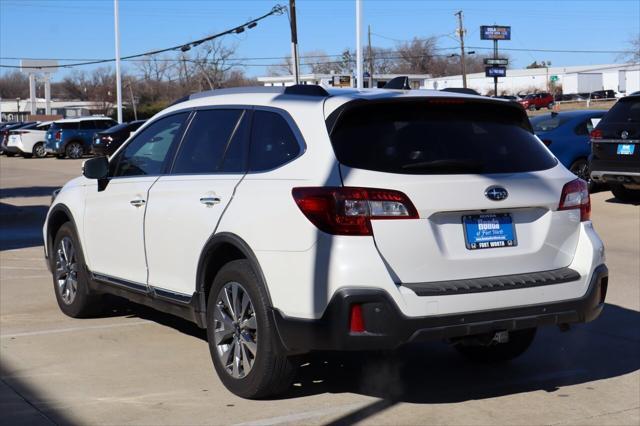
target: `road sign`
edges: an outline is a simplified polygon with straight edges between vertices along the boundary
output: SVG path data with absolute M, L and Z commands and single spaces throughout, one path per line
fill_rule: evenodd
M 485 68 L 485 73 L 486 77 L 505 77 L 506 75 L 506 67 L 500 66 L 491 66 Z
M 550 77 L 550 81 L 553 82 L 557 82 L 559 79 L 560 78 L 556 75 L 551 75 Z
M 497 65 L 504 66 L 508 65 L 508 59 L 506 58 L 485 58 L 484 60 L 484 64 L 487 65 Z
M 511 40 L 511 26 L 499 26 L 495 25 L 493 26 L 480 26 L 480 32 L 481 40 Z

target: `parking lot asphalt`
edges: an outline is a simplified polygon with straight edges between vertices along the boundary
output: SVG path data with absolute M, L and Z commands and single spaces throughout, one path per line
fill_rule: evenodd
M 356 373 L 327 353 L 306 359 L 291 390 L 277 400 L 246 401 L 228 392 L 217 378 L 212 366 L 204 332 L 190 323 L 131 303 L 115 300 L 110 311 L 100 318 L 76 320 L 64 316 L 56 305 L 51 277 L 45 267 L 40 230 L 53 190 L 80 173 L 80 160 L 6 158 L 0 156 L 0 424 L 232 424 L 255 425 L 301 424 L 363 424 L 548 425 L 640 425 L 640 206 L 618 203 L 608 191 L 592 195 L 594 225 L 605 242 L 610 277 L 607 304 L 601 317 L 593 323 L 573 327 L 568 333 L 551 327 L 540 331 L 531 349 L 522 357 L 504 366 L 473 365 L 462 360 L 453 349 L 439 342 L 407 346 L 393 355 L 363 354 L 356 358 L 361 371 Z

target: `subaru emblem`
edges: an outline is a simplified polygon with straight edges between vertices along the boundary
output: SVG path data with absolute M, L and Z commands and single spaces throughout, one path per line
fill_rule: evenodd
M 621 138 L 623 139 L 627 139 L 629 135 L 628 131 L 625 130 L 621 132 Z
M 508 193 L 506 189 L 502 187 L 498 186 L 491 186 L 485 190 L 485 196 L 491 200 L 496 201 L 500 201 L 505 199 L 508 197 Z

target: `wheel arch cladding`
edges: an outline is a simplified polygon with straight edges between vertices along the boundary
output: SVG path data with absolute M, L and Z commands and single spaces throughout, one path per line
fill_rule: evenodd
M 48 252 L 52 253 L 54 239 L 60 228 L 67 222 L 71 223 L 77 236 L 77 228 L 70 210 L 64 204 L 58 204 L 53 209 L 49 215 L 47 222 L 47 239 L 46 243 L 48 248 Z M 50 263 L 54 257 L 50 254 Z M 80 244 L 79 240 L 77 244 Z M 82 249 L 81 245 L 79 249 Z
M 206 312 L 206 306 L 211 286 L 215 277 L 222 267 L 230 261 L 244 259 L 250 263 L 257 277 L 261 282 L 265 288 L 271 306 L 271 297 L 261 268 L 254 253 L 245 241 L 237 235 L 231 233 L 223 232 L 224 233 L 214 234 L 205 245 L 201 253 L 198 265 L 196 288 L 200 299 L 200 305 L 203 312 Z

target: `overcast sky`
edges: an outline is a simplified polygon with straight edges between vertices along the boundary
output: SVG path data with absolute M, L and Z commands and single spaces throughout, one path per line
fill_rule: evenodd
M 499 42 L 501 47 L 520 49 L 583 50 L 629 50 L 629 40 L 640 33 L 640 0 L 527 1 L 523 0 L 489 1 L 363 0 L 364 31 L 371 24 L 373 45 L 392 48 L 400 41 L 418 37 L 439 36 L 439 47 L 459 47 L 454 38 L 457 22 L 453 12 L 463 9 L 467 45 L 481 54 L 479 47 L 491 48 L 490 41 L 480 41 L 479 26 L 485 24 L 512 25 L 512 41 Z M 18 61 L 5 58 L 55 58 L 86 59 L 114 57 L 113 0 L 0 0 L 0 64 L 17 65 Z M 288 1 L 211 0 L 207 1 L 133 0 L 120 0 L 121 52 L 123 56 L 175 45 L 233 27 L 265 13 L 277 4 L 288 4 Z M 329 54 L 338 54 L 345 48 L 355 48 L 355 0 L 297 0 L 300 53 L 322 49 Z M 225 38 L 226 43 L 237 47 L 236 57 L 246 66 L 245 71 L 252 76 L 264 75 L 268 64 L 276 63 L 277 59 L 245 59 L 281 57 L 290 54 L 290 42 L 287 16 L 275 16 L 262 21 L 256 28 Z M 514 67 L 523 67 L 534 61 L 550 60 L 554 66 L 615 63 L 617 54 L 611 53 L 565 53 L 509 51 Z M 57 80 L 68 71 L 59 71 Z

